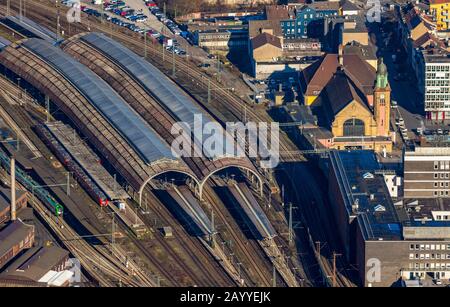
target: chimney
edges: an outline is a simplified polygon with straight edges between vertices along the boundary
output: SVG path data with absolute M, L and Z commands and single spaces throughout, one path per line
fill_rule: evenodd
M 11 173 L 11 221 L 15 221 L 16 219 L 16 188 L 15 169 L 15 159 L 13 158 L 12 157 L 10 161 Z
M 338 57 L 339 65 L 342 66 L 343 66 L 343 45 L 339 45 L 338 50 Z

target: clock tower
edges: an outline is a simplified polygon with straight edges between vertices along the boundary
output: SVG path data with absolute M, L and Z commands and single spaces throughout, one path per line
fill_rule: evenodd
M 374 92 L 374 115 L 377 125 L 377 136 L 383 136 L 387 137 L 390 136 L 390 121 L 391 99 L 391 89 L 388 80 L 388 75 L 387 68 L 383 61 L 381 57 L 377 70 L 376 82 Z

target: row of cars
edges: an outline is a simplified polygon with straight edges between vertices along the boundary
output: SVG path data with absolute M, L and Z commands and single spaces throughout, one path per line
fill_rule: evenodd
M 164 45 L 166 50 L 172 53 L 172 52 L 180 56 L 186 56 L 186 51 L 180 47 L 179 43 L 175 39 L 171 39 L 163 35 L 157 31 L 153 29 L 146 28 L 140 27 L 136 25 L 132 22 L 126 22 L 123 18 L 129 19 L 131 21 L 137 21 L 133 18 L 126 18 L 131 14 L 135 14 L 134 11 L 128 8 L 123 1 L 117 0 L 112 0 L 105 4 L 105 11 L 110 11 L 120 16 L 118 18 L 110 16 L 108 13 L 103 13 L 103 17 L 106 20 L 115 24 L 119 26 L 125 27 L 135 32 L 143 34 L 150 38 L 157 40 L 160 44 Z M 89 8 L 85 6 L 81 6 L 81 10 L 87 14 L 93 16 L 100 18 L 102 15 L 102 13 L 94 9 Z M 112 7 L 111 9 L 106 9 L 106 7 Z M 127 12 L 129 15 L 124 14 L 123 12 Z M 122 12 L 119 15 L 119 10 Z M 151 9 L 154 6 L 150 6 Z
M 162 12 L 160 8 L 156 6 L 149 6 L 149 11 L 160 21 L 174 34 L 176 35 L 180 35 L 183 33 L 175 22 L 168 18 L 164 12 Z M 147 3 L 151 1 L 145 1 Z
M 109 14 L 105 13 L 103 13 L 103 18 L 108 21 L 112 22 L 112 23 L 122 27 L 126 27 L 132 31 L 140 33 L 144 33 L 146 31 L 145 29 L 135 25 L 133 21 L 136 22 L 136 18 L 126 18 L 128 19 L 133 22 L 131 22 L 127 22 L 122 19 L 110 16 Z M 94 9 L 89 8 L 85 6 L 81 6 L 81 11 L 82 11 L 87 14 L 99 18 L 102 16 L 102 13 Z
M 110 0 L 109 2 L 105 2 L 104 5 L 104 10 L 106 11 L 110 11 L 116 15 L 120 16 L 133 22 L 144 22 L 148 20 L 148 16 L 147 16 L 141 12 L 137 12 L 133 9 L 126 5 L 124 1 L 118 0 Z
M 170 53 L 174 53 L 181 56 L 186 56 L 186 51 L 181 48 L 179 44 L 175 39 L 171 39 L 169 44 L 167 41 L 165 45 L 166 50 L 170 52 Z

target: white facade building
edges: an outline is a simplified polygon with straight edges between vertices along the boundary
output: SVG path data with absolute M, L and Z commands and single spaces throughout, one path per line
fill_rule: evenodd
M 450 58 L 445 55 L 432 55 L 424 54 L 425 66 L 425 110 L 427 119 L 436 121 L 450 119 Z

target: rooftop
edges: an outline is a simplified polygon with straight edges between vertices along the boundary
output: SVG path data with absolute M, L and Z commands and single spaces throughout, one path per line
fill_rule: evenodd
M 361 11 L 362 9 L 360 8 L 352 2 L 348 0 L 345 0 L 341 5 L 342 10 L 345 11 Z
M 36 248 L 31 256 L 27 254 L 22 257 L 14 264 L 5 271 L 2 277 L 12 279 L 22 279 L 34 281 L 38 281 L 47 273 L 52 270 L 69 256 L 69 252 L 56 246 L 49 247 L 44 247 Z
M 317 1 L 310 4 L 307 4 L 307 6 L 312 8 L 316 10 L 336 10 L 336 11 L 340 9 L 340 5 L 339 1 Z
M 423 54 L 425 61 L 426 64 L 430 63 L 431 64 L 438 63 L 436 64 L 443 63 L 450 63 L 450 54 L 443 52 L 444 51 L 438 52 L 430 52 L 425 51 Z
M 360 43 L 353 41 L 353 42 L 344 46 L 344 51 L 343 49 L 344 54 L 355 54 L 359 56 L 361 58 L 365 60 L 375 60 L 377 59 L 375 47 L 372 45 L 364 46 L 366 45 L 361 45 Z
M 313 114 L 308 106 L 296 104 L 287 104 L 289 105 L 281 106 L 280 111 L 284 114 L 282 114 L 288 122 L 293 122 L 302 123 L 304 128 L 311 128 L 317 126 L 317 118 Z
M 5 38 L 4 38 L 0 36 L 0 50 L 5 47 L 11 44 L 11 42 Z
M 419 222 L 425 220 L 431 221 L 435 221 L 435 218 L 433 217 L 433 213 L 442 212 L 446 212 L 450 213 L 450 199 L 441 198 L 439 199 L 418 199 L 420 200 L 412 199 L 405 199 L 403 202 L 404 206 L 408 213 L 408 216 L 411 221 L 417 221 Z M 450 223 L 450 219 L 446 222 Z M 445 221 L 441 222 L 445 223 Z
M 0 211 L 1 211 L 10 206 L 11 202 L 11 189 L 0 187 Z M 16 201 L 20 198 L 25 194 L 25 192 L 21 190 L 17 190 L 16 193 Z
M 450 156 L 450 147 L 442 146 L 433 146 L 433 144 L 427 144 L 430 146 L 416 146 L 413 148 L 405 152 L 405 159 L 408 159 L 408 157 L 417 156 L 443 156 L 445 157 Z
M 43 39 L 50 43 L 54 43 L 58 37 L 55 33 L 24 16 L 19 17 L 17 16 L 8 16 L 0 20 L 4 23 L 11 27 L 16 28 L 18 27 L 26 31 L 20 31 L 29 37 L 34 37 Z
M 266 16 L 267 20 L 279 20 L 288 19 L 289 17 L 289 9 L 287 6 L 277 5 L 268 5 L 270 6 L 266 6 L 265 13 L 266 11 Z
M 330 54 L 332 53 L 326 55 L 313 64 L 304 69 L 302 73 L 304 80 L 307 85 L 306 95 L 316 95 L 323 90 L 338 69 L 339 65 L 339 58 L 338 54 Z M 376 74 L 375 68 L 371 66 L 357 54 L 343 54 L 343 66 L 346 73 L 356 85 L 367 94 L 369 94 L 373 91 L 373 87 L 375 82 Z
M 3 229 L 0 233 L 0 257 L 4 255 L 14 246 L 25 239 L 33 228 L 33 226 L 27 225 L 20 221 L 21 220 L 16 220 Z
M 262 33 L 255 37 L 251 40 L 252 44 L 252 46 L 254 50 L 268 44 L 272 45 L 280 49 L 282 48 L 281 41 L 277 36 L 271 35 L 267 33 Z
M 358 218 L 358 223 L 365 240 L 397 240 L 402 239 L 401 224 L 396 212 L 395 208 L 386 186 L 383 176 L 376 173 L 382 169 L 373 151 L 359 150 L 354 151 L 333 151 L 330 155 L 333 169 L 337 174 L 339 188 L 344 196 L 344 200 L 348 216 Z
M 263 30 L 272 30 L 274 35 L 279 37 L 283 35 L 280 22 L 277 20 L 253 20 L 249 22 L 249 37 L 252 38 L 262 33 Z
M 145 162 L 149 164 L 162 160 L 175 160 L 169 147 L 153 129 L 106 83 L 85 66 L 66 54 L 61 50 L 42 40 L 38 39 L 29 39 L 23 43 L 23 46 L 41 58 L 52 66 L 77 88 L 86 98 L 104 117 L 128 142 Z
M 193 132 L 197 116 L 202 116 L 202 129 L 206 125 L 213 121 L 207 112 L 194 102 L 194 100 L 158 69 L 147 61 L 132 51 L 121 44 L 100 33 L 90 33 L 80 37 L 82 41 L 92 46 L 112 59 L 141 84 L 157 101 L 169 114 L 178 121 L 186 123 Z M 204 138 L 213 137 L 216 146 L 223 148 L 223 154 L 217 157 L 217 151 L 207 152 L 208 158 L 220 158 L 227 155 L 229 150 L 223 137 L 217 133 L 212 133 L 209 135 L 205 135 Z M 196 135 L 194 135 L 194 141 L 200 149 L 203 141 Z M 168 155 L 172 156 L 170 149 L 168 149 Z M 135 133 L 134 129 L 130 129 L 130 132 Z M 149 146 L 152 143 L 148 142 Z M 205 147 L 204 150 L 209 150 Z

